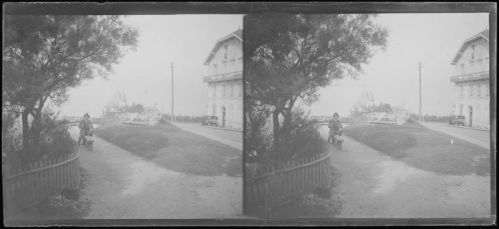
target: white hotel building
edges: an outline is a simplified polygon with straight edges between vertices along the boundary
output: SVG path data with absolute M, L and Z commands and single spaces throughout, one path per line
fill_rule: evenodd
M 455 65 L 455 74 L 449 78 L 455 85 L 455 93 L 454 115 L 465 115 L 465 125 L 480 128 L 490 129 L 490 121 L 489 117 L 490 113 L 489 65 L 489 31 L 485 30 L 465 40 L 452 62 L 452 65 Z
M 209 100 L 207 108 L 207 115 L 218 117 L 218 126 L 228 128 L 242 130 L 243 122 L 243 105 L 242 72 L 243 68 L 242 45 L 242 31 L 240 29 L 220 39 L 215 43 L 204 64 L 209 66 L 209 75 L 202 79 L 209 84 L 208 96 Z

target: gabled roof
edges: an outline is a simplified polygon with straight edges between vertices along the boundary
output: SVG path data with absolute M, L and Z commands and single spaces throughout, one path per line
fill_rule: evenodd
M 455 65 L 465 50 L 471 42 L 479 39 L 483 39 L 487 41 L 488 43 L 489 39 L 489 30 L 487 29 L 471 37 L 464 41 L 460 48 L 458 52 L 453 59 L 453 60 L 451 64 L 454 65 Z
M 221 38 L 217 41 L 206 59 L 205 63 L 204 63 L 205 65 L 209 63 L 212 59 L 216 53 L 217 50 L 219 49 L 223 42 L 227 41 L 225 40 L 234 39 L 232 38 L 242 41 L 242 30 L 240 29 L 237 30 Z

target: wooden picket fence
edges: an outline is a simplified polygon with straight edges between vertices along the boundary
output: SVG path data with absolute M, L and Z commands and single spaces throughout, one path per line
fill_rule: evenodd
M 79 154 L 76 146 L 71 148 L 69 153 L 52 158 L 39 160 L 22 167 L 8 168 L 10 167 L 3 168 L 3 187 L 4 205 L 15 208 L 26 208 L 34 205 L 46 199 L 51 196 L 61 193 L 64 189 L 78 189 L 80 181 L 80 173 Z
M 305 194 L 310 193 L 319 188 L 329 188 L 331 180 L 331 170 L 330 153 L 328 151 L 305 158 L 300 158 L 292 159 L 286 162 L 278 163 L 271 165 L 262 166 L 254 171 L 249 167 L 246 174 L 247 178 L 245 186 L 245 210 L 247 214 L 267 212 L 273 209 L 296 199 Z

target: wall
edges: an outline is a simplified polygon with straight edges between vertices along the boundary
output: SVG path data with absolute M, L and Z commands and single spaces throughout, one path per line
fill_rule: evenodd
M 210 75 L 219 75 L 227 73 L 235 73 L 241 76 L 237 79 L 225 80 L 226 81 L 209 82 L 209 88 L 208 93 L 209 101 L 206 113 L 208 115 L 214 115 L 218 117 L 218 125 L 223 126 L 223 107 L 225 107 L 225 127 L 237 129 L 242 129 L 243 123 L 243 99 L 242 76 L 242 45 L 241 41 L 235 38 L 230 38 L 221 44 L 210 63 L 208 64 L 210 73 Z M 215 111 L 212 110 L 215 105 Z
M 457 82 L 455 85 L 455 96 L 454 115 L 464 115 L 466 119 L 465 125 L 470 125 L 470 106 L 473 112 L 472 123 L 473 127 L 486 128 L 490 128 L 490 123 L 489 118 L 490 112 L 489 107 L 490 97 L 488 80 L 473 80 L 475 81 L 461 82 Z M 487 71 L 489 70 L 489 51 L 488 44 L 485 40 L 481 39 L 480 40 L 470 43 L 463 53 L 461 57 L 457 62 L 455 75 L 466 74 Z M 472 58 L 473 54 L 473 45 L 475 46 L 474 59 Z
M 461 56 L 457 63 L 455 67 L 455 75 L 474 73 L 474 72 L 489 71 L 489 48 L 488 44 L 485 40 L 481 39 L 470 43 Z M 473 54 L 473 46 L 475 46 L 474 59 L 472 58 Z
M 241 41 L 235 38 L 231 38 L 224 42 L 216 52 L 213 58 L 209 64 L 209 69 L 210 75 L 222 74 L 230 72 L 242 71 L 242 45 Z M 225 54 L 227 54 L 227 58 L 225 58 Z M 225 46 L 228 46 L 226 51 Z

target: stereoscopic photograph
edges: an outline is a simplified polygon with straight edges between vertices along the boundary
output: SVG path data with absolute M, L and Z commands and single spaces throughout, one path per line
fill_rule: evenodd
M 93 219 L 213 219 L 242 217 L 242 137 L 243 115 L 242 72 L 242 15 L 129 15 L 125 16 L 85 15 L 4 15 L 2 89 L 2 154 L 4 219 L 21 220 Z
M 268 14 L 246 16 L 244 21 L 245 147 L 245 212 L 259 218 L 367 218 L 371 219 L 400 218 L 491 218 L 491 196 L 490 105 L 490 97 L 489 74 L 489 42 L 489 15 L 477 13 L 420 13 L 416 14 Z

